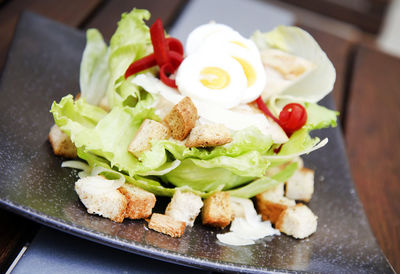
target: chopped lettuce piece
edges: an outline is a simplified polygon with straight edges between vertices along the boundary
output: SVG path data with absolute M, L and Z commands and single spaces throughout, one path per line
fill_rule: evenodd
M 274 187 L 279 184 L 284 182 L 292 176 L 297 169 L 297 163 L 291 163 L 278 173 L 271 178 L 264 176 L 255 180 L 252 182 L 242 187 L 227 191 L 233 196 L 243 198 L 249 198 L 253 197 L 258 194 L 266 191 Z
M 150 19 L 150 14 L 147 10 L 133 9 L 131 12 L 122 14 L 121 19 L 118 23 L 118 27 L 111 39 L 110 44 L 109 70 L 110 74 L 110 79 L 107 90 L 107 95 L 108 101 L 111 107 L 118 106 L 122 106 L 127 100 L 138 99 L 139 97 L 139 90 L 137 86 L 125 80 L 124 75 L 127 69 L 132 62 L 139 59 L 148 54 L 151 49 L 151 43 L 149 31 L 144 21 Z
M 229 189 L 250 181 L 256 177 L 244 176 L 238 175 L 225 168 L 218 166 L 218 164 L 212 165 L 211 164 L 207 167 L 197 166 L 194 159 L 186 159 L 175 169 L 163 176 L 164 181 L 171 183 L 174 185 L 179 187 L 184 186 L 188 186 L 194 189 L 207 192 L 214 191 L 218 189 Z M 211 160 L 203 160 L 206 162 Z
M 317 104 L 313 103 L 305 103 L 305 107 L 308 116 L 305 128 L 309 130 L 313 130 L 317 129 L 326 128 L 330 126 L 332 127 L 336 127 L 337 125 L 337 117 L 339 114 L 339 112 L 331 110 Z
M 89 29 L 86 34 L 87 43 L 83 54 L 80 66 L 80 83 L 81 95 L 89 104 L 98 105 L 100 101 L 105 95 L 109 78 L 108 64 L 109 52 L 108 48 L 100 32 L 96 29 Z

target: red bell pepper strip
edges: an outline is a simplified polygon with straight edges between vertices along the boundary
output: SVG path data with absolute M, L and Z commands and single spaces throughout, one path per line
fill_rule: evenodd
M 174 73 L 179 66 L 183 60 L 183 47 L 180 41 L 175 38 L 169 37 L 170 38 L 165 38 L 163 25 L 160 19 L 157 19 L 154 24 L 150 28 L 150 32 L 153 48 L 154 53 L 132 63 L 128 68 L 125 73 L 125 79 L 134 74 L 157 65 L 160 67 L 160 77 L 161 81 L 168 86 L 176 88 L 175 80 L 168 77 Z
M 278 119 L 271 113 L 266 105 L 262 99 L 262 97 L 261 96 L 256 99 L 256 101 L 257 105 L 260 110 L 264 112 L 264 114 L 271 118 L 272 119 L 277 123 L 280 125 L 280 123 Z
M 176 52 L 181 55 L 183 55 L 184 51 L 182 43 L 177 39 L 172 37 L 167 37 L 169 38 L 166 38 L 167 45 L 169 50 L 172 51 Z
M 168 48 L 167 43 L 165 37 L 164 29 L 161 21 L 159 17 L 153 24 L 150 28 L 151 41 L 152 41 L 155 56 L 158 66 L 162 67 L 161 66 L 169 62 Z
M 169 51 L 170 64 L 171 64 L 174 69 L 174 72 L 177 69 L 183 60 L 184 59 L 183 56 L 178 53 L 174 51 Z
M 126 79 L 130 76 L 139 72 L 157 65 L 156 59 L 154 54 L 151 54 L 138 60 L 132 63 L 128 68 L 125 73 L 125 79 Z
M 160 67 L 160 78 L 163 83 L 171 87 L 176 88 L 177 88 L 177 86 L 175 80 L 168 77 L 174 72 L 175 68 L 169 63 L 167 63 Z

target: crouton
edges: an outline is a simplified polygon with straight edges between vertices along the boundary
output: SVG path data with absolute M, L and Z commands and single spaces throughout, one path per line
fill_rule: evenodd
M 177 140 L 184 140 L 188 135 L 194 126 L 196 121 L 198 117 L 196 108 L 192 101 L 189 97 L 184 97 L 179 103 L 174 106 L 164 119 L 164 121 L 170 129 L 172 137 Z
M 263 220 L 268 220 L 274 224 L 278 219 L 280 215 L 283 211 L 289 207 L 295 206 L 295 201 L 282 196 L 284 192 L 283 187 L 284 187 L 283 183 L 278 185 L 274 188 L 265 192 L 256 195 L 256 202 L 258 211 L 261 215 Z
M 290 207 L 283 211 L 279 217 L 276 223 L 276 228 L 282 232 L 295 238 L 301 239 L 305 238 L 309 236 L 316 231 L 317 227 L 317 217 L 306 205 L 299 203 L 294 207 Z
M 211 147 L 223 145 L 231 142 L 232 140 L 229 130 L 223 125 L 217 124 L 203 124 L 197 126 L 192 129 L 185 143 L 186 147 Z
M 186 225 L 193 226 L 194 222 L 196 218 L 199 214 L 203 204 L 201 197 L 197 195 L 190 192 L 182 192 L 178 189 L 174 194 L 172 198 L 165 211 L 165 215 L 172 217 L 176 220 L 182 221 L 186 223 Z
M 140 219 L 149 217 L 152 213 L 152 209 L 154 208 L 156 202 L 156 198 L 154 194 L 137 187 L 128 184 L 124 184 L 123 186 L 118 189 L 127 199 L 128 202 L 125 213 L 125 217 L 132 219 Z
M 80 199 L 87 209 L 87 212 L 91 214 L 97 214 L 110 219 L 116 222 L 121 222 L 124 220 L 126 207 L 128 202 L 126 197 L 118 191 L 116 187 L 113 185 L 113 181 L 108 180 L 100 176 L 90 176 L 78 180 L 75 184 L 75 190 Z
M 161 233 L 166 234 L 172 237 L 181 237 L 184 232 L 186 226 L 185 222 L 179 221 L 174 219 L 173 217 L 157 213 L 153 213 L 149 222 L 148 225 L 149 228 L 156 231 Z
M 169 129 L 161 123 L 149 119 L 145 119 L 142 123 L 128 147 L 128 151 L 138 158 L 139 158 L 141 154 L 145 151 L 151 149 L 151 140 L 160 140 L 169 138 L 170 133 Z
M 230 194 L 227 192 L 216 192 L 209 197 L 205 200 L 204 205 L 202 212 L 202 224 L 206 225 L 223 228 L 230 224 L 232 217 L 232 212 L 230 204 Z
M 75 146 L 72 142 L 69 136 L 62 131 L 61 130 L 57 125 L 53 125 L 49 133 L 48 138 L 53 150 L 54 154 L 60 156 L 62 156 L 66 158 L 76 158 L 77 156 L 77 151 Z
M 303 168 L 296 171 L 291 178 L 288 179 L 286 183 L 286 197 L 296 200 L 301 200 L 307 202 L 311 200 L 314 189 L 314 170 Z

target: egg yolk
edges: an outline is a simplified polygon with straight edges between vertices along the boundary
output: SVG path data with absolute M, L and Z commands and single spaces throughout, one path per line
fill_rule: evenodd
M 222 89 L 228 86 L 230 81 L 230 77 L 228 73 L 224 70 L 220 68 L 216 67 L 206 67 L 202 69 L 200 73 L 201 77 L 200 82 L 206 87 L 210 89 Z
M 247 87 L 249 87 L 253 85 L 255 83 L 256 79 L 256 74 L 253 67 L 246 61 L 243 59 L 238 57 L 234 57 L 234 59 L 238 61 L 241 65 L 247 79 Z
M 239 41 L 231 41 L 231 43 L 235 44 L 247 49 L 247 46 L 246 45 Z

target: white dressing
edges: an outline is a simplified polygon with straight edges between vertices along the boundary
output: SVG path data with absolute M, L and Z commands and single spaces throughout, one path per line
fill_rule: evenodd
M 234 110 L 224 109 L 199 100 L 192 99 L 198 111 L 199 116 L 205 121 L 212 123 L 223 124 L 228 128 L 235 131 L 244 129 L 251 126 L 256 126 L 264 135 L 271 135 L 271 127 L 269 122 L 263 113 L 245 112 L 238 110 Z M 176 89 L 171 88 L 162 83 L 160 80 L 150 73 L 140 74 L 131 80 L 133 83 L 143 88 L 147 91 L 153 94 L 160 95 L 166 100 L 175 105 L 184 97 L 178 93 Z
M 242 208 L 242 212 L 244 212 L 244 217 L 235 217 L 231 224 L 230 232 L 223 234 L 217 234 L 217 239 L 221 242 L 228 245 L 233 245 L 237 246 L 254 244 L 256 240 L 261 239 L 267 236 L 280 235 L 280 230 L 274 229 L 269 221 L 262 221 L 261 216 L 256 213 L 253 202 L 249 199 L 245 199 L 241 198 L 231 197 L 231 202 L 235 208 Z

